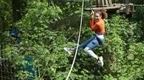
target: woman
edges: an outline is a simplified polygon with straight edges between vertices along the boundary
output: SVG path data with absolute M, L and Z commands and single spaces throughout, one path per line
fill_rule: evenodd
M 93 10 L 91 13 L 90 20 L 90 27 L 91 31 L 95 33 L 93 36 L 86 41 L 82 43 L 79 47 L 79 48 L 83 48 L 86 53 L 87 53 L 96 59 L 99 65 L 102 66 L 104 65 L 103 61 L 103 57 L 101 56 L 96 55 L 93 51 L 92 49 L 95 48 L 100 45 L 103 44 L 105 31 L 105 26 L 104 19 L 105 19 L 107 15 L 106 16 L 106 11 L 104 10 L 101 10 L 97 11 L 94 12 Z M 68 52 L 69 53 L 70 53 L 76 49 L 77 48 L 64 48 L 64 50 Z

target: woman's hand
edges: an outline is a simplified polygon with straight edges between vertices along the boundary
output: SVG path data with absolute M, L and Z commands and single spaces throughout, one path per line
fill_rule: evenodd
M 92 10 L 91 13 L 91 18 L 94 19 L 94 10 Z
M 94 10 L 92 10 L 91 13 L 91 15 L 94 15 Z

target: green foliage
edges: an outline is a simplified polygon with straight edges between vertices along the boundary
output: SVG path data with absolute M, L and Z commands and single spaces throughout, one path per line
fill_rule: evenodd
M 28 61 L 24 60 L 25 56 L 32 56 L 32 63 L 34 67 L 34 68 L 38 69 L 38 77 L 40 78 L 50 75 L 52 79 L 53 78 L 52 76 L 59 73 L 56 73 L 57 68 L 64 65 L 65 63 L 66 65 L 66 61 L 62 61 L 63 59 L 67 59 L 65 58 L 63 53 L 59 47 L 61 47 L 63 46 L 59 44 L 64 44 L 64 40 L 65 40 L 64 36 L 59 33 L 53 32 L 49 30 L 51 26 L 48 26 L 49 23 L 52 23 L 60 19 L 59 13 L 60 15 L 61 11 L 59 7 L 55 5 L 51 6 L 50 7 L 48 3 L 40 2 L 32 2 L 31 6 L 28 9 L 27 13 L 17 25 L 19 26 L 19 30 L 22 32 L 21 35 L 21 43 L 16 47 L 13 46 L 8 44 L 5 48 L 4 51 L 6 52 L 5 56 L 7 56 L 11 61 L 16 62 L 13 64 L 18 66 L 22 65 L 25 66 L 27 62 Z M 25 74 L 25 71 L 23 74 L 23 71 L 19 71 L 19 75 Z M 22 79 L 22 76 L 18 76 L 21 77 Z M 25 76 L 24 76 L 25 78 L 27 77 Z M 58 65 L 59 67 L 57 67 Z M 58 63 L 60 64 L 57 64 Z
M 143 16 L 144 12 L 144 7 L 139 6 L 141 7 L 136 7 L 136 14 L 135 12 L 134 16 L 136 20 L 140 20 L 144 21 L 144 14 Z
M 0 24 L 1 28 L 0 29 L 1 31 L 5 29 L 5 26 L 9 26 L 12 22 L 12 11 L 11 7 L 12 9 L 11 5 L 11 1 L 9 0 L 0 0 L 0 6 L 1 4 L 0 11 Z
M 143 24 L 144 26 L 143 20 L 144 22 L 144 15 L 143 17 L 144 11 L 144 7 L 136 7 L 136 13 L 134 14 L 133 21 L 137 22 L 137 27 L 135 31 L 134 30 L 136 37 L 140 38 L 136 41 L 140 42 L 144 40 L 143 35 L 144 37 L 144 32 L 143 31 L 144 29 Z M 138 31 L 140 32 L 137 32 Z
M 26 79 L 31 78 L 35 80 L 61 80 L 65 79 L 68 73 L 73 58 L 72 54 L 70 57 L 65 51 L 64 53 L 63 47 L 68 46 L 73 46 L 76 41 L 77 37 L 77 32 L 79 24 L 80 10 L 80 3 L 71 2 L 61 2 L 59 3 L 55 0 L 48 3 L 46 0 L 41 0 L 31 1 L 27 0 L 28 5 L 26 8 L 26 14 L 22 16 L 22 18 L 16 25 L 21 32 L 20 36 L 21 40 L 20 44 L 15 44 L 8 38 L 12 38 L 8 34 L 8 32 L 3 32 L 6 37 L 4 42 L 5 44 L 3 50 L 3 57 L 7 57 L 13 65 L 12 65 L 17 71 L 16 77 L 22 80 Z M 118 15 L 115 15 L 111 18 L 106 20 L 106 31 L 107 31 L 105 39 L 105 44 L 102 46 L 94 50 L 98 55 L 103 54 L 104 58 L 105 65 L 103 70 L 100 70 L 96 65 L 96 60 L 87 55 L 84 51 L 80 50 L 75 63 L 74 68 L 70 77 L 71 80 L 136 80 L 143 77 L 144 73 L 143 63 L 144 57 L 143 52 L 144 54 L 144 42 L 140 39 L 142 39 L 143 32 L 142 23 L 139 18 L 140 22 L 127 20 L 127 19 Z M 92 34 L 88 26 L 89 14 L 84 12 L 84 18 L 82 34 L 80 44 L 84 40 L 88 38 Z M 4 6 L 2 15 L 6 15 L 6 21 L 11 13 L 5 14 L 7 10 L 6 11 Z M 32 72 L 26 69 L 28 65 L 32 66 Z M 26 60 L 27 57 L 31 57 L 31 60 Z M 5 4 L 3 0 L 0 3 L 1 4 Z M 143 14 L 140 9 L 141 12 L 135 15 Z M 60 3 L 66 3 L 63 5 Z M 135 19 L 138 19 L 138 15 Z
M 143 46 L 144 48 L 143 43 L 138 43 L 136 42 L 138 38 L 136 37 L 135 36 L 135 31 L 137 27 L 138 26 L 134 23 L 133 22 L 131 23 L 126 20 L 123 20 L 126 18 L 122 18 L 118 16 L 116 16 L 109 20 L 108 21 L 107 28 L 108 32 L 106 40 L 107 43 L 108 41 L 106 48 L 107 51 L 106 52 L 107 55 L 111 55 L 109 56 L 111 57 L 107 56 L 104 57 L 110 57 L 105 59 L 109 59 L 105 61 L 110 63 L 111 64 L 107 67 L 110 68 L 112 75 L 106 76 L 103 78 L 110 78 L 110 79 L 107 80 L 111 80 L 112 77 L 113 78 L 120 80 L 136 80 L 137 77 L 142 75 L 143 72 L 139 72 L 139 71 L 143 71 L 143 68 L 139 66 L 143 66 L 143 64 L 138 64 L 137 62 L 141 62 L 140 59 L 136 59 L 135 56 L 141 55 L 142 57 L 143 49 L 142 50 Z M 135 64 L 131 64 L 131 62 L 129 61 L 135 62 L 137 63 Z M 129 52 L 132 50 L 134 52 Z M 110 69 L 106 69 L 108 70 Z M 104 54 L 105 56 L 105 53 Z M 110 60 L 112 61 L 109 61 Z

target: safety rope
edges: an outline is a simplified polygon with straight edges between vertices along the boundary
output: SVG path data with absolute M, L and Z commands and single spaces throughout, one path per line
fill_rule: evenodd
M 84 4 L 84 0 L 82 0 L 82 4 L 81 15 L 80 25 L 78 38 L 77 45 L 75 53 L 71 67 L 69 72 L 66 78 L 66 80 L 68 80 L 70 76 L 72 70 L 75 62 L 78 51 L 79 44 L 80 40 L 81 32 L 83 20 L 83 16 Z

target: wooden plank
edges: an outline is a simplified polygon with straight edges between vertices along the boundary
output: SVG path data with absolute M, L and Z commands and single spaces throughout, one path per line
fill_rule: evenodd
M 109 6 L 108 1 L 109 0 L 105 0 L 106 6 Z
M 129 8 L 130 8 L 128 4 L 129 4 L 129 0 L 125 0 L 126 6 L 126 14 L 129 14 L 130 10 L 129 12 Z
M 100 6 L 101 4 L 101 0 L 97 0 L 98 5 L 96 6 Z
M 109 6 L 112 6 L 112 0 L 109 0 Z
M 120 9 L 122 7 L 120 6 L 114 6 L 110 7 L 103 7 L 91 8 L 85 8 L 85 10 L 96 10 L 107 9 L 105 10 L 112 9 Z
M 104 3 L 104 0 L 102 0 L 102 8 L 105 4 Z
M 135 7 L 144 7 L 144 5 L 135 5 L 137 4 L 133 5 Z

